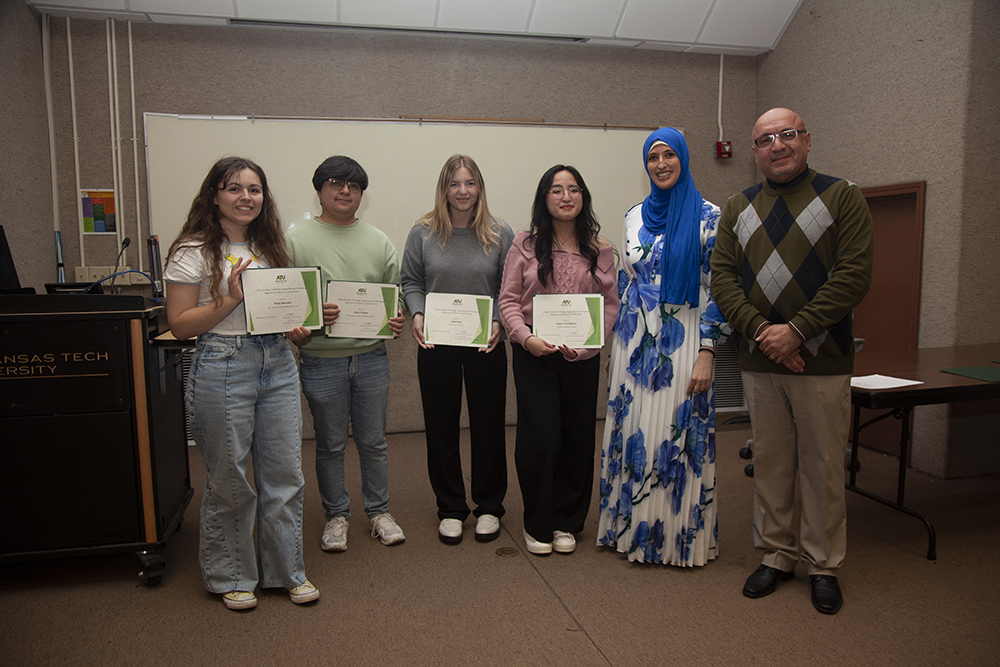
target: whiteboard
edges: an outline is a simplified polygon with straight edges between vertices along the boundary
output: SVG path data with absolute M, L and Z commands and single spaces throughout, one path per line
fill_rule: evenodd
M 472 156 L 483 172 L 489 209 L 494 216 L 505 220 L 515 232 L 529 228 L 532 199 L 540 176 L 555 163 L 578 167 L 591 193 L 604 238 L 619 247 L 625 211 L 648 195 L 650 186 L 641 151 L 648 129 L 624 129 L 323 119 L 257 119 L 144 113 L 150 231 L 158 236 L 164 254 L 179 232 L 198 188 L 212 165 L 221 157 L 235 155 L 251 159 L 263 168 L 286 229 L 321 213 L 319 202 L 311 181 L 315 168 L 330 155 L 346 155 L 360 162 L 371 179 L 358 212 L 358 217 L 387 233 L 401 257 L 409 229 L 417 219 L 432 209 L 439 169 L 456 152 Z

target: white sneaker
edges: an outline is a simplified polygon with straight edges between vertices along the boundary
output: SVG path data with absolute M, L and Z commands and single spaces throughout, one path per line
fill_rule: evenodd
M 227 608 L 235 610 L 241 610 L 254 608 L 257 604 L 257 599 L 252 592 L 244 591 L 230 591 L 222 595 L 223 601 Z
M 325 551 L 343 552 L 347 550 L 347 534 L 349 523 L 347 517 L 342 516 L 338 516 L 327 521 L 324 530 L 321 541 L 321 548 Z
M 299 586 L 287 590 L 293 603 L 297 604 L 301 604 L 317 600 L 320 596 L 318 589 L 310 582 L 307 580 Z
M 463 526 L 463 522 L 457 519 L 451 518 L 447 518 L 440 521 L 439 528 L 439 538 L 443 543 L 450 544 L 459 544 L 462 540 Z
M 524 529 L 523 534 L 527 550 L 531 553 L 537 555 L 546 555 L 552 552 L 553 545 L 550 543 L 540 542 L 531 537 Z
M 575 538 L 572 533 L 556 530 L 554 533 L 552 548 L 555 552 L 562 553 L 571 553 L 575 550 L 576 544 Z
M 371 518 L 372 538 L 378 537 L 382 544 L 387 546 L 403 542 L 405 539 L 405 535 L 392 516 L 388 513 L 383 513 Z
M 484 542 L 492 541 L 498 537 L 500 532 L 500 519 L 494 515 L 488 514 L 483 514 L 478 518 L 475 533 L 475 538 L 477 541 Z

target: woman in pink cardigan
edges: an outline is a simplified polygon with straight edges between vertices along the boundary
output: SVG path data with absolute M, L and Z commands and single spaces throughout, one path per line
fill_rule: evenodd
M 532 334 L 532 296 L 539 293 L 603 293 L 605 338 L 609 337 L 618 309 L 614 251 L 610 244 L 598 234 L 600 227 L 592 208 L 591 196 L 580 173 L 572 166 L 556 165 L 543 174 L 534 198 L 530 231 L 517 233 L 506 259 L 500 295 L 500 317 L 511 341 L 518 410 L 515 462 L 524 505 L 524 540 L 530 554 L 573 553 L 576 543 L 574 534 L 582 531 L 589 507 L 593 482 L 599 366 L 598 350 L 558 347 Z

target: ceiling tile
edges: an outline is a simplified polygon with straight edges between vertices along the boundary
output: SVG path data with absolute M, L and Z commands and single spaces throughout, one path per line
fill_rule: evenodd
M 615 36 L 615 29 L 626 0 L 536 0 L 529 27 L 529 33 L 536 34 L 578 36 L 609 37 Z
M 237 16 L 242 19 L 257 20 L 301 22 L 329 24 L 336 24 L 336 0 L 282 0 L 278 2 L 271 0 L 236 0 L 237 10 Z
M 444 29 L 455 29 L 488 32 L 522 33 L 526 31 L 531 7 L 533 0 L 440 0 L 436 27 Z
M 31 0 L 27 0 L 27 4 L 40 9 L 47 7 L 62 7 L 86 9 L 106 9 L 127 11 L 126 0 L 43 0 L 39 1 Z
M 770 49 L 774 47 L 799 7 L 801 0 L 756 0 L 749 2 L 742 0 L 717 0 L 698 42 L 704 44 L 755 46 Z
M 437 0 L 341 0 L 340 21 L 347 24 L 370 26 L 415 28 L 429 29 L 434 27 Z
M 616 36 L 624 38 L 693 43 L 697 39 L 714 0 L 629 0 Z
M 233 17 L 234 13 L 232 0 L 172 0 L 168 2 L 161 0 L 130 0 L 130 6 L 133 11 L 156 13 L 194 16 Z

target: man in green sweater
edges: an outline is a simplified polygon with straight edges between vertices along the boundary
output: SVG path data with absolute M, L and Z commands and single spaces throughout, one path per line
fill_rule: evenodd
M 320 544 L 325 551 L 346 551 L 350 500 L 344 477 L 344 452 L 351 425 L 360 460 L 363 502 L 373 536 L 388 545 L 404 542 L 405 536 L 388 510 L 388 460 L 385 433 L 389 380 L 389 366 L 383 339 L 329 338 L 318 331 L 300 343 L 300 379 L 313 416 L 316 435 L 316 465 L 318 484 L 327 521 Z M 321 215 L 290 228 L 285 236 L 289 254 L 295 266 L 321 266 L 324 286 L 328 280 L 399 284 L 400 276 L 397 252 L 385 233 L 355 217 L 369 180 L 362 166 L 347 156 L 333 156 L 317 167 L 312 180 L 322 209 Z M 341 312 L 336 304 L 324 303 L 324 323 L 330 326 Z M 401 308 L 388 324 L 395 337 L 399 337 L 404 321 Z
M 812 603 L 819 612 L 835 615 L 842 605 L 842 595 L 836 575 L 846 553 L 846 514 L 844 466 L 849 431 L 850 383 L 854 359 L 852 309 L 860 303 L 870 287 L 874 249 L 872 219 L 861 190 L 851 182 L 815 172 L 805 164 L 812 140 L 800 115 L 780 107 L 764 113 L 754 125 L 752 151 L 766 180 L 730 198 L 721 216 L 712 262 L 712 296 L 737 335 L 744 388 L 753 425 L 755 494 L 754 545 L 764 553 L 761 566 L 747 579 L 742 594 L 753 599 L 771 594 L 779 582 L 793 577 L 796 564 L 802 560 L 810 577 Z M 796 478 L 800 483 L 801 517 L 798 541 L 792 523 Z

